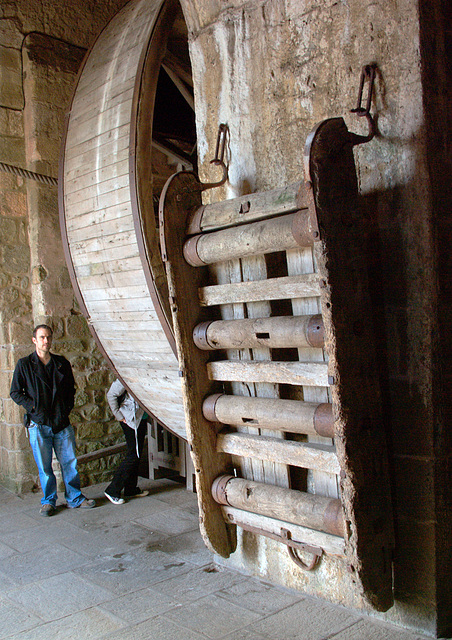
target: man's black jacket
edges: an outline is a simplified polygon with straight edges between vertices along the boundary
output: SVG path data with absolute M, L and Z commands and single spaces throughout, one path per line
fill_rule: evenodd
M 50 354 L 54 364 L 54 376 L 52 385 L 45 375 L 36 352 L 19 360 L 14 371 L 10 392 L 10 397 L 18 404 L 23 406 L 31 420 L 39 424 L 46 424 L 52 427 L 53 432 L 57 433 L 69 425 L 69 415 L 74 405 L 75 384 L 71 366 L 67 359 L 60 355 Z

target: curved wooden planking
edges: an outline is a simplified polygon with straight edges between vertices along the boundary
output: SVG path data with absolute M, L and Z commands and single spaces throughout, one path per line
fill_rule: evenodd
M 80 74 L 68 120 L 60 167 L 60 221 L 67 260 L 78 301 L 100 348 L 121 380 L 146 409 L 178 436 L 186 438 L 185 423 L 178 364 L 175 354 L 165 274 L 161 260 L 152 201 L 152 174 L 150 154 L 152 139 L 152 116 L 159 69 L 170 30 L 179 6 L 172 0 L 132 0 L 106 27 L 87 56 Z

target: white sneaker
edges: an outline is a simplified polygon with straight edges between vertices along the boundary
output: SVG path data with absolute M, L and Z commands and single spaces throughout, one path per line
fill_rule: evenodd
M 125 500 L 122 498 L 121 497 L 117 498 L 109 495 L 108 493 L 104 492 L 104 494 L 108 499 L 111 502 L 116 505 L 120 505 L 125 503 Z

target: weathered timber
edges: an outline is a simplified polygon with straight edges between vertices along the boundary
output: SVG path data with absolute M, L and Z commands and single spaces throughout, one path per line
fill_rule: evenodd
M 212 487 L 212 492 L 216 500 L 220 503 L 248 511 L 339 536 L 345 536 L 345 524 L 340 500 L 327 498 L 290 489 L 268 485 L 230 476 L 223 476 L 216 479 Z
M 323 347 L 323 322 L 320 315 L 314 316 L 289 316 L 262 318 L 249 318 L 240 320 L 224 321 L 208 321 L 196 326 L 193 332 L 193 339 L 197 347 L 206 350 L 251 348 L 262 346 L 274 348 L 306 347 L 310 346 Z
M 308 196 L 304 182 L 298 182 L 282 188 L 240 196 L 231 200 L 226 200 L 203 206 L 196 210 L 188 223 L 186 233 L 190 235 L 201 233 L 257 221 L 283 214 L 291 213 L 301 209 L 308 209 Z
M 217 451 L 237 456 L 250 457 L 306 468 L 319 470 L 334 474 L 341 473 L 334 447 L 330 446 L 303 443 L 260 435 L 256 436 L 245 433 L 220 432 L 217 437 Z
M 205 275 L 203 271 L 189 266 L 183 258 L 183 246 L 187 217 L 191 211 L 200 206 L 200 183 L 192 172 L 179 172 L 168 180 L 160 197 L 159 214 L 161 245 L 166 268 L 180 371 L 188 441 L 190 445 L 196 480 L 196 485 L 200 514 L 200 530 L 206 545 L 221 556 L 227 557 L 235 550 L 236 542 L 235 529 L 225 523 L 219 506 L 212 497 L 211 485 L 217 475 L 232 470 L 230 456 L 216 453 L 216 435 L 209 422 L 203 417 L 201 398 L 207 393 L 217 391 L 207 376 L 206 364 L 207 354 L 195 346 L 192 339 L 192 329 L 201 319 L 199 305 L 186 303 L 196 300 L 198 289 Z M 180 193 L 184 193 L 184 199 L 180 199 Z
M 254 361 L 216 361 L 207 363 L 208 379 L 220 381 L 270 382 L 296 385 L 319 386 L 328 386 L 328 365 L 324 363 L 298 362 Z
M 285 529 L 290 531 L 292 539 L 303 543 L 321 548 L 326 554 L 339 557 L 345 557 L 345 541 L 342 537 L 326 533 L 291 523 L 286 522 L 265 516 L 238 509 L 233 507 L 225 505 L 221 507 L 225 520 L 231 524 L 249 528 L 257 529 L 277 535 L 281 535 L 281 529 Z
M 334 422 L 331 404 L 322 404 L 275 398 L 264 398 L 216 394 L 205 398 L 203 405 L 203 415 L 210 421 L 231 425 L 244 426 L 248 425 L 266 429 L 311 435 L 326 435 L 332 439 L 334 431 Z
M 268 276 L 266 259 L 262 256 L 252 256 L 211 265 L 208 270 L 211 281 L 220 283 L 262 281 Z M 290 485 L 289 468 L 285 465 L 261 460 L 254 458 L 235 457 L 233 461 L 241 476 L 263 482 L 286 487 Z M 238 303 L 220 305 L 219 310 L 221 317 L 225 320 L 241 320 L 245 318 L 257 318 L 270 316 L 272 309 L 268 300 L 263 299 L 254 301 L 249 301 L 244 304 Z M 242 381 L 234 381 L 229 384 L 231 392 L 238 395 L 248 395 L 256 397 L 279 398 L 279 388 L 277 384 L 267 381 L 257 381 L 250 383 Z M 268 360 L 272 357 L 269 348 L 260 346 L 252 349 L 227 349 L 226 354 L 229 360 L 236 361 L 253 359 L 257 361 Z M 257 435 L 266 432 L 253 426 L 242 426 L 238 429 Z
M 278 300 L 318 296 L 320 293 L 319 276 L 314 273 L 302 275 L 273 278 L 264 281 L 234 282 L 226 284 L 209 285 L 199 288 L 198 297 L 201 306 L 212 306 L 222 304 L 242 303 L 263 300 Z
M 199 235 L 193 236 L 186 241 L 183 248 L 185 259 L 193 266 L 201 266 L 247 256 L 263 255 L 272 252 L 285 250 L 299 246 L 298 240 L 294 237 L 293 226 L 297 215 L 293 213 L 283 216 L 247 224 Z
M 77 456 L 77 460 L 78 464 L 85 464 L 92 461 L 112 455 L 123 453 L 127 450 L 127 445 L 124 443 L 120 443 L 115 445 L 114 445 L 93 451 Z
M 393 604 L 392 573 L 392 551 L 394 543 L 390 487 L 384 424 L 382 414 L 379 374 L 372 331 L 372 307 L 368 292 L 364 219 L 359 210 L 358 187 L 352 147 L 355 142 L 341 117 L 318 124 L 308 138 L 305 151 L 306 179 L 312 187 L 311 209 L 318 219 L 321 238 L 313 244 L 320 277 L 325 285 L 321 289 L 321 300 L 330 373 L 332 401 L 335 408 L 335 440 L 338 459 L 343 473 L 341 477 L 341 496 L 347 527 L 346 556 L 357 583 L 361 585 L 363 596 L 376 610 L 386 610 Z

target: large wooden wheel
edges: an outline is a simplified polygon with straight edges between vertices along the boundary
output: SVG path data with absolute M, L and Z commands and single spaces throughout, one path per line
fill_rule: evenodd
M 176 0 L 131 0 L 103 31 L 86 58 L 79 76 L 68 120 L 60 167 L 60 219 L 67 260 L 77 298 L 99 347 L 125 385 L 149 412 L 178 436 L 186 437 L 179 371 L 175 350 L 166 279 L 160 253 L 154 204 L 167 178 L 176 168 L 176 162 L 190 169 L 194 162 L 195 134 L 190 70 L 184 20 Z

